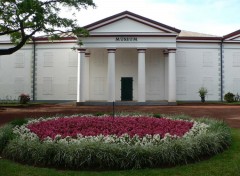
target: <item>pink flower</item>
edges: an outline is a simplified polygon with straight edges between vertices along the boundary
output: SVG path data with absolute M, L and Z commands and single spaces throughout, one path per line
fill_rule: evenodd
M 53 120 L 44 121 L 28 125 L 30 131 L 38 135 L 39 139 L 43 139 L 48 136 L 54 139 L 56 135 L 61 135 L 64 139 L 67 135 L 76 138 L 77 134 L 81 134 L 84 136 L 96 136 L 101 134 L 105 136 L 115 134 L 119 136 L 126 133 L 132 137 L 135 135 L 142 137 L 147 134 L 151 135 L 158 134 L 163 138 L 165 135 L 167 133 L 181 137 L 192 128 L 193 124 L 192 122 L 183 121 L 177 120 L 173 120 L 164 118 L 158 119 L 159 118 L 139 117 L 118 117 L 113 120 L 112 117 L 76 117 L 72 118 L 60 118 Z

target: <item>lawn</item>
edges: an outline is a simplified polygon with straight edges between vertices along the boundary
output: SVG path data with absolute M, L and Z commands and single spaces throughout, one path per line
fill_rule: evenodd
M 161 176 L 167 176 L 171 175 L 180 176 L 226 176 L 240 176 L 240 129 L 232 129 L 232 134 L 233 140 L 232 145 L 229 149 L 222 153 L 213 157 L 210 159 L 193 164 L 186 165 L 182 166 L 178 166 L 173 168 L 155 169 L 128 170 L 124 171 L 99 171 L 101 172 L 95 171 L 66 171 L 53 169 L 41 168 L 36 168 L 31 166 L 27 166 L 15 163 L 11 161 L 3 159 L 0 159 L 0 176 L 78 176 L 76 175 L 85 176 L 110 176 L 114 175 L 121 176 L 127 175 L 136 176 L 146 176 L 150 175 Z

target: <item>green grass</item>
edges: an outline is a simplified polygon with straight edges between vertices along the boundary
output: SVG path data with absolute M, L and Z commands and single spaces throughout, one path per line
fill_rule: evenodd
M 240 102 L 235 102 L 227 103 L 227 102 L 223 104 L 232 105 L 240 105 Z
M 21 104 L 18 102 L 14 103 L 0 103 L 0 107 L 28 107 L 32 106 L 41 105 L 48 104 L 46 103 L 39 102 L 35 103 L 37 102 L 32 102 L 25 104 Z
M 207 160 L 192 164 L 182 166 L 178 166 L 173 168 L 155 169 L 130 170 L 122 171 L 100 171 L 102 172 L 94 171 L 66 171 L 54 169 L 40 168 L 18 164 L 8 160 L 0 159 L 0 176 L 116 176 L 123 176 L 127 175 L 136 176 L 167 176 L 171 175 L 176 176 L 240 176 L 240 129 L 232 129 L 232 134 L 233 140 L 232 145 L 229 149 L 224 152 L 213 157 Z
M 177 101 L 178 106 L 179 105 L 188 104 L 194 104 L 192 105 L 199 103 L 203 104 L 201 105 L 206 105 L 210 104 L 213 105 L 211 104 L 222 105 L 240 105 L 240 102 L 233 102 L 229 103 L 225 101 L 224 102 L 218 101 L 206 101 L 205 103 L 201 103 L 200 99 L 199 101 L 185 102 L 187 101 Z

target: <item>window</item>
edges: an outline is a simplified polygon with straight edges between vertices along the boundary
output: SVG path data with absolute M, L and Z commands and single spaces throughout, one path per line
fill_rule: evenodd
M 19 53 L 15 54 L 15 68 L 24 68 L 24 54 L 22 53 Z
M 240 94 L 240 78 L 234 78 L 233 81 L 233 91 L 235 95 L 237 93 Z
M 53 94 L 53 78 L 51 77 L 44 77 L 43 80 L 43 94 L 45 95 L 49 95 Z
M 51 52 L 45 52 L 44 55 L 44 61 L 43 66 L 46 67 L 53 67 L 53 53 Z
M 239 67 L 240 65 L 240 53 L 233 53 L 233 67 Z
M 203 55 L 203 67 L 212 67 L 213 65 L 213 60 L 212 53 L 210 52 L 204 52 Z

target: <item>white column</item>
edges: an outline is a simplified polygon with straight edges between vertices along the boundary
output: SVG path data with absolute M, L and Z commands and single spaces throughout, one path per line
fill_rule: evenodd
M 164 66 L 165 72 L 165 100 L 168 100 L 168 50 L 164 50 L 163 52 L 164 56 L 165 68 Z
M 84 96 L 85 91 L 84 85 L 84 81 L 85 77 L 84 79 L 85 67 L 84 69 L 85 63 L 85 51 L 87 50 L 83 49 L 78 49 L 78 64 L 77 81 L 77 102 L 83 102 L 85 101 Z
M 85 88 L 85 101 L 89 100 L 89 93 L 90 95 L 89 88 L 89 83 L 90 85 L 89 78 L 90 80 L 89 71 L 90 67 L 89 63 L 90 57 L 90 53 L 85 53 L 85 84 L 84 82 Z
M 145 53 L 146 49 L 138 49 L 138 102 L 145 102 L 146 100 L 145 81 L 146 77 L 145 68 Z
M 168 102 L 176 102 L 176 65 L 175 56 L 176 50 L 174 49 L 170 50 L 167 51 L 169 51 L 168 66 Z
M 116 101 L 115 100 L 115 53 L 116 49 L 108 49 L 108 73 L 107 77 L 108 85 L 108 97 L 107 101 L 110 102 Z

